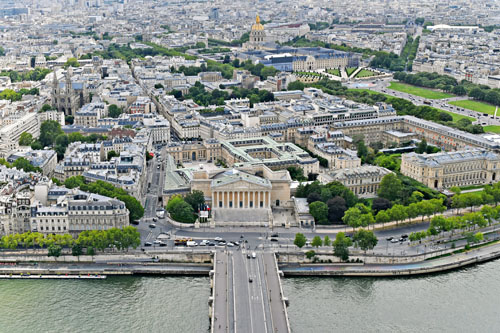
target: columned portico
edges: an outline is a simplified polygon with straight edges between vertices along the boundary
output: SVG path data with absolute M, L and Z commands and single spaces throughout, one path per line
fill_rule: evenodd
M 227 209 L 228 208 L 232 209 L 241 208 L 247 209 L 249 208 L 262 209 L 266 209 L 271 207 L 271 199 L 270 191 L 212 191 L 212 208 L 223 208 Z

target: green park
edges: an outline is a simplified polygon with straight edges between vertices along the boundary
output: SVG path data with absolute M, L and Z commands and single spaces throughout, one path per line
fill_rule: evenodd
M 356 75 L 355 77 L 358 78 L 362 78 L 375 76 L 378 74 L 370 70 L 365 69 L 361 69 Z
M 422 97 L 428 99 L 439 99 L 450 98 L 454 95 L 446 93 L 418 87 L 411 85 L 393 81 L 390 83 L 389 88 L 390 89 L 410 94 Z
M 469 100 L 461 100 L 457 101 L 453 101 L 448 103 L 450 104 L 464 108 L 483 113 L 494 115 L 496 107 L 493 105 L 486 103 L 477 101 Z

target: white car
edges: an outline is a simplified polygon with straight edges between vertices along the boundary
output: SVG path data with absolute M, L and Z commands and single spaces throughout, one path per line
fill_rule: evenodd
M 207 240 L 202 240 L 199 244 L 199 246 L 207 246 L 207 245 L 209 241 Z
M 222 241 L 223 239 L 220 237 L 215 237 L 214 240 L 218 242 Z

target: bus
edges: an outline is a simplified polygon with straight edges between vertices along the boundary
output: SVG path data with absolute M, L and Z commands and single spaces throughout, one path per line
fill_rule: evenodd
M 187 244 L 187 243 L 192 241 L 192 238 L 178 238 L 180 239 L 175 239 L 174 244 L 176 246 L 186 246 Z

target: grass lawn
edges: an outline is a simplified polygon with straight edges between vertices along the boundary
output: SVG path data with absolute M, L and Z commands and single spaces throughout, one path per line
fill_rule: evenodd
M 328 73 L 332 75 L 334 75 L 340 77 L 341 75 L 339 69 L 328 69 L 327 72 Z
M 345 68 L 346 73 L 349 78 L 350 76 L 357 68 L 358 67 L 356 67 L 349 67 Z
M 389 88 L 390 89 L 410 94 L 418 96 L 429 99 L 441 99 L 453 97 L 453 95 L 446 93 L 432 90 L 419 87 L 397 82 L 391 81 Z
M 496 125 L 491 125 L 487 126 L 483 126 L 484 131 L 486 132 L 490 132 L 500 134 L 500 126 Z
M 374 72 L 369 70 L 363 69 L 361 70 L 360 70 L 356 76 L 358 78 L 369 77 L 377 75 L 378 74 Z
M 448 103 L 450 104 L 464 108 L 483 113 L 487 113 L 493 115 L 494 115 L 496 106 L 491 105 L 486 103 L 470 100 L 461 100 L 457 101 L 453 101 Z

